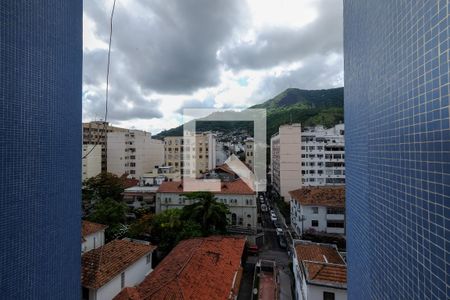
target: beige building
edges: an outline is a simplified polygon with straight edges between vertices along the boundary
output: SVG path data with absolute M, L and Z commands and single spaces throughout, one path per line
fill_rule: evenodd
M 100 145 L 87 144 L 82 146 L 82 181 L 88 179 L 97 175 L 101 173 L 102 161 L 102 146 Z
M 216 164 L 216 142 L 215 135 L 211 133 L 200 133 L 192 136 L 186 137 L 171 136 L 164 138 L 164 152 L 165 162 L 167 166 L 173 166 L 175 172 L 181 172 L 182 176 L 191 176 L 200 177 L 205 173 L 215 168 Z
M 250 137 L 245 140 L 244 150 L 245 152 L 245 162 L 247 166 L 249 166 L 253 171 L 254 165 L 254 139 Z
M 238 179 L 233 181 L 221 182 L 219 191 L 212 191 L 217 201 L 225 204 L 229 207 L 230 213 L 228 220 L 230 225 L 250 229 L 256 229 L 258 216 L 257 215 L 257 207 L 256 192 L 251 188 L 241 179 Z M 168 209 L 179 208 L 195 203 L 198 200 L 187 199 L 185 188 L 190 186 L 185 179 L 184 181 L 167 181 L 162 183 L 157 191 L 156 206 L 156 214 Z M 199 184 L 198 191 L 209 191 L 208 187 Z
M 93 145 L 97 144 L 101 146 L 101 171 L 106 173 L 107 169 L 107 165 L 106 132 L 126 132 L 128 129 L 112 126 L 108 122 L 98 121 L 91 121 L 93 122 L 83 123 L 83 145 Z
M 285 201 L 289 201 L 289 192 L 298 188 L 301 184 L 301 149 L 300 145 L 301 139 L 301 124 L 294 124 L 290 125 L 283 125 L 279 127 L 279 132 L 271 137 L 271 178 L 273 187 Z
M 126 174 L 133 178 L 138 178 L 147 172 L 154 169 L 157 166 L 163 165 L 164 161 L 164 145 L 162 141 L 152 139 L 150 133 L 144 131 L 134 130 L 129 130 L 125 132 L 112 132 L 108 133 L 107 142 L 107 167 L 108 171 L 119 176 Z

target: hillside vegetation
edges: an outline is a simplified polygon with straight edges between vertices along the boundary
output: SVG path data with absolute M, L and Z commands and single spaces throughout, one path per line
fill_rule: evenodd
M 267 109 L 267 135 L 268 139 L 277 132 L 280 125 L 292 123 L 300 123 L 304 126 L 323 125 L 327 128 L 344 121 L 343 105 L 344 97 L 344 87 L 338 88 L 319 90 L 303 90 L 295 88 L 289 88 L 273 98 L 250 108 L 263 108 Z M 242 129 L 246 129 L 249 133 L 253 131 L 251 122 L 218 122 L 211 121 L 197 122 L 202 120 L 197 120 L 196 127 L 197 131 L 219 131 L 228 132 Z M 183 126 L 164 131 L 155 136 L 157 138 L 162 138 L 166 136 L 179 136 L 183 135 Z

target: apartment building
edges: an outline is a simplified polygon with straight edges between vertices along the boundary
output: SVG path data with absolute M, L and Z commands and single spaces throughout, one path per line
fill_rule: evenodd
M 225 204 L 229 207 L 231 214 L 228 216 L 230 225 L 235 226 L 252 229 L 256 228 L 257 222 L 257 213 L 256 192 L 252 189 L 241 179 L 228 182 L 221 182 L 221 186 L 220 191 L 212 191 L 218 201 Z M 163 182 L 160 186 L 157 192 L 156 205 L 156 213 L 169 209 L 176 208 L 182 208 L 187 205 L 193 204 L 196 200 L 187 199 L 185 195 L 184 186 L 187 181 L 173 181 L 169 182 Z
M 335 245 L 331 244 L 315 243 L 308 241 L 298 240 L 294 240 L 293 270 L 295 283 L 295 300 L 347 300 L 347 267 L 344 260 L 338 251 Z
M 244 141 L 244 143 L 245 161 L 246 165 L 250 167 L 253 171 L 254 163 L 254 139 L 250 137 Z
M 90 121 L 92 122 L 83 123 L 83 145 L 93 145 L 97 144 L 97 147 L 100 146 L 101 152 L 101 171 L 106 173 L 107 169 L 107 142 L 106 144 L 107 137 L 107 133 L 114 132 L 126 132 L 128 129 L 112 126 L 108 122 L 100 121 Z
M 272 136 L 270 144 L 271 148 L 271 177 L 273 189 L 288 202 L 289 197 L 289 191 L 293 190 L 301 186 L 301 161 L 300 163 L 301 153 L 300 147 L 301 139 L 301 124 L 293 124 L 291 125 L 283 125 L 279 127 L 279 132 Z
M 190 136 L 181 137 L 175 136 L 164 137 L 164 154 L 166 165 L 174 167 L 175 171 L 181 172 L 182 176 L 188 176 L 201 177 L 201 175 L 216 167 L 216 139 L 214 134 L 210 133 L 198 133 Z
M 84 144 L 82 147 L 82 181 L 88 179 L 97 175 L 101 173 L 102 169 L 102 146 L 93 144 Z
M 344 186 L 322 186 L 318 187 L 304 187 L 290 192 L 291 226 L 299 236 L 307 231 L 340 234 L 345 234 L 345 190 Z
M 326 130 L 323 126 L 307 127 L 302 129 L 300 124 L 281 125 L 278 133 L 272 136 L 271 141 L 271 170 L 272 186 L 287 202 L 289 198 L 289 191 L 305 186 L 344 185 L 345 183 L 344 124 L 339 124 Z
M 302 186 L 312 186 L 335 185 L 345 184 L 345 160 L 344 137 L 344 124 L 339 124 L 331 128 L 326 129 L 322 126 L 304 128 L 301 137 L 301 171 L 302 175 L 301 180 Z
M 124 132 L 112 132 L 108 133 L 107 142 L 107 167 L 108 171 L 119 176 L 126 174 L 133 178 L 138 178 L 147 172 L 164 163 L 164 145 L 162 141 L 156 140 L 151 138 L 151 134 L 147 132 L 138 130 L 128 130 Z

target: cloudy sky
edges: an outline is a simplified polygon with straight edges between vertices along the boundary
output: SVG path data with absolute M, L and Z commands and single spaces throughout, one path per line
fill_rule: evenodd
M 244 108 L 267 100 L 289 87 L 308 89 L 330 88 L 343 85 L 342 8 L 342 0 L 129 0 L 117 0 L 114 23 L 111 58 L 110 89 L 108 121 L 115 125 L 146 130 L 154 133 L 180 125 L 183 121 L 181 108 Z M 84 58 L 83 121 L 104 119 L 107 53 L 109 34 L 109 21 L 113 0 L 84 0 Z

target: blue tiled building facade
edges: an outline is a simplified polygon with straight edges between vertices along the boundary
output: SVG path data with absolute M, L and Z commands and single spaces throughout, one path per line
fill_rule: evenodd
M 344 0 L 345 99 L 348 257 L 348 299 L 450 299 L 450 137 L 449 114 L 449 61 L 450 31 L 449 4 L 447 0 L 375 1 L 371 0 Z
M 80 251 L 81 145 L 82 15 L 82 0 L 56 1 L 12 0 L 0 2 L 0 239 L 0 299 L 80 299 Z

